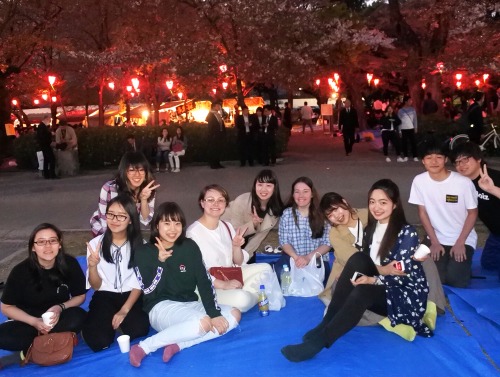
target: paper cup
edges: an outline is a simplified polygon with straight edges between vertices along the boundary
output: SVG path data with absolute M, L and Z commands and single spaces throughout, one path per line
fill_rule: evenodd
M 118 337 L 117 340 L 121 353 L 126 353 L 130 351 L 130 336 L 128 335 L 122 335 Z
M 51 326 L 51 321 L 54 314 L 54 312 L 46 312 L 42 314 L 42 319 L 45 325 L 50 326 Z
M 425 257 L 429 254 L 430 254 L 430 250 L 429 247 L 423 244 L 420 244 L 417 248 L 414 254 L 414 258 L 417 259 L 421 259 Z

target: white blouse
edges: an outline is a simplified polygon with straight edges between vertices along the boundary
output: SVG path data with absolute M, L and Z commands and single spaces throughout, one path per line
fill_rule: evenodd
M 233 260 L 232 239 L 236 233 L 233 226 L 230 223 L 226 222 L 227 228 L 222 221 L 219 221 L 217 228 L 213 230 L 208 229 L 198 221 L 196 221 L 188 227 L 186 234 L 189 238 L 193 239 L 197 244 L 202 252 L 203 260 L 207 270 L 213 267 L 230 267 L 234 265 Z M 242 249 L 244 259 L 242 264 L 246 264 L 249 259 L 249 255 L 246 250 Z M 232 234 L 230 236 L 227 226 Z
M 374 232 L 370 249 L 370 256 L 373 261 L 376 265 L 381 265 L 380 256 L 379 258 L 378 252 L 379 254 L 380 245 L 388 226 L 388 223 L 382 224 L 378 222 L 377 223 L 377 224 Z
M 125 244 L 120 247 L 113 244 L 111 246 L 111 254 L 114 260 L 119 262 L 116 264 L 107 262 L 104 258 L 101 251 L 99 255 L 100 257 L 100 261 L 97 266 L 98 275 L 103 280 L 99 291 L 106 291 L 118 293 L 127 292 L 131 291 L 133 289 L 141 289 L 133 268 L 128 268 L 129 261 L 131 252 L 130 247 L 130 242 L 127 241 Z M 93 250 L 95 250 L 99 242 L 101 242 L 104 235 L 100 235 L 91 240 L 89 243 Z M 89 281 L 89 273 L 87 267 L 86 276 L 86 288 L 89 289 L 91 288 Z M 87 260 L 90 254 L 90 252 L 87 248 Z

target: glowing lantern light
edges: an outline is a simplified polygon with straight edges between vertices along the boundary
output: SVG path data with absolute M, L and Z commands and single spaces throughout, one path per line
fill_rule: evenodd
M 483 82 L 485 83 L 488 78 L 489 78 L 489 74 L 485 73 L 484 75 L 483 73 Z
M 44 101 L 47 101 L 48 99 L 48 94 L 47 93 L 43 93 L 42 96 L 41 96 Z
M 223 64 L 219 66 L 220 71 L 223 73 L 225 73 L 227 70 L 227 65 Z
M 166 83 L 167 88 L 170 90 L 173 88 L 173 84 L 174 84 L 172 80 L 167 80 Z
M 334 78 L 336 83 L 338 84 L 339 78 L 340 77 L 338 73 L 334 73 Z
M 460 81 L 462 79 L 463 75 L 459 73 L 458 72 L 455 76 L 457 81 Z
M 136 78 L 132 78 L 131 81 L 133 86 L 135 90 L 137 90 L 139 86 L 139 80 Z
M 34 99 L 33 103 L 36 105 L 39 105 L 40 101 L 39 99 Z
M 13 106 L 17 106 L 18 105 L 18 101 L 15 99 L 14 99 L 11 101 Z
M 376 79 L 373 80 L 375 86 L 379 86 L 378 85 L 380 81 L 377 77 Z
M 460 81 L 457 81 L 456 84 L 457 88 L 460 89 L 462 84 Z
M 423 87 L 421 88 L 425 90 L 426 86 L 426 83 L 424 82 L 422 82 L 421 87 Z
M 183 94 L 184 93 L 180 92 L 178 94 L 179 99 L 182 99 L 183 98 Z
M 142 118 L 148 119 L 146 118 L 148 118 L 150 114 L 148 110 L 144 110 L 142 113 Z
M 480 80 L 476 79 L 478 80 L 475 80 L 476 87 L 477 85 L 479 88 L 480 84 Z
M 369 73 L 368 72 L 366 76 L 367 78 L 368 83 L 370 86 L 371 81 L 373 78 L 373 74 Z
M 130 93 L 131 97 L 134 97 L 136 95 L 134 94 L 136 93 L 132 92 Z
M 223 89 L 226 90 L 228 86 L 228 83 L 227 82 L 223 82 L 222 85 Z
M 315 82 L 316 85 L 319 86 L 321 81 L 319 80 L 321 79 L 316 79 Z
M 56 96 L 52 96 L 51 99 L 53 103 L 57 102 L 57 97 Z
M 49 76 L 48 77 L 48 81 L 51 86 L 53 86 L 56 80 L 56 77 L 51 75 Z
M 442 73 L 444 69 L 444 63 L 442 62 L 438 62 L 436 65 L 437 68 L 440 73 Z
M 126 86 L 126 90 L 129 92 L 133 91 L 132 90 L 132 86 L 128 85 L 130 86 Z
M 108 86 L 111 90 L 114 90 L 115 88 L 115 84 L 114 82 L 110 82 L 109 81 Z
M 216 94 L 217 90 L 216 88 L 213 88 L 212 91 L 214 95 Z
M 332 78 L 328 78 L 328 83 L 331 87 L 333 83 L 333 79 Z

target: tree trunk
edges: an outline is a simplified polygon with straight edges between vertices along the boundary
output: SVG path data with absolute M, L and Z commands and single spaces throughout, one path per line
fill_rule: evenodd
M 99 107 L 98 111 L 99 117 L 98 123 L 99 127 L 103 127 L 104 125 L 104 112 L 103 95 L 104 85 L 104 81 L 102 78 L 99 84 L 98 95 Z
M 236 79 L 237 97 L 237 104 L 241 107 L 245 105 L 243 92 L 242 83 L 241 79 L 238 76 Z
M 50 107 L 51 113 L 51 117 L 52 121 L 51 122 L 52 126 L 55 126 L 57 123 L 57 103 L 51 101 Z

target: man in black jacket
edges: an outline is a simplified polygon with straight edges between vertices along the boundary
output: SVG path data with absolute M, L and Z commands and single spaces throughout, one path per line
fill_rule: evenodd
M 211 169 L 216 169 L 225 168 L 220 163 L 220 153 L 225 143 L 226 130 L 224 121 L 220 112 L 221 110 L 221 103 L 213 102 L 209 113 L 206 118 L 208 134 L 208 158 Z
M 352 152 L 352 148 L 355 142 L 355 132 L 359 125 L 358 119 L 357 112 L 351 105 L 351 101 L 347 99 L 345 102 L 345 107 L 340 111 L 339 120 L 339 129 L 343 135 L 345 151 L 348 157 Z

